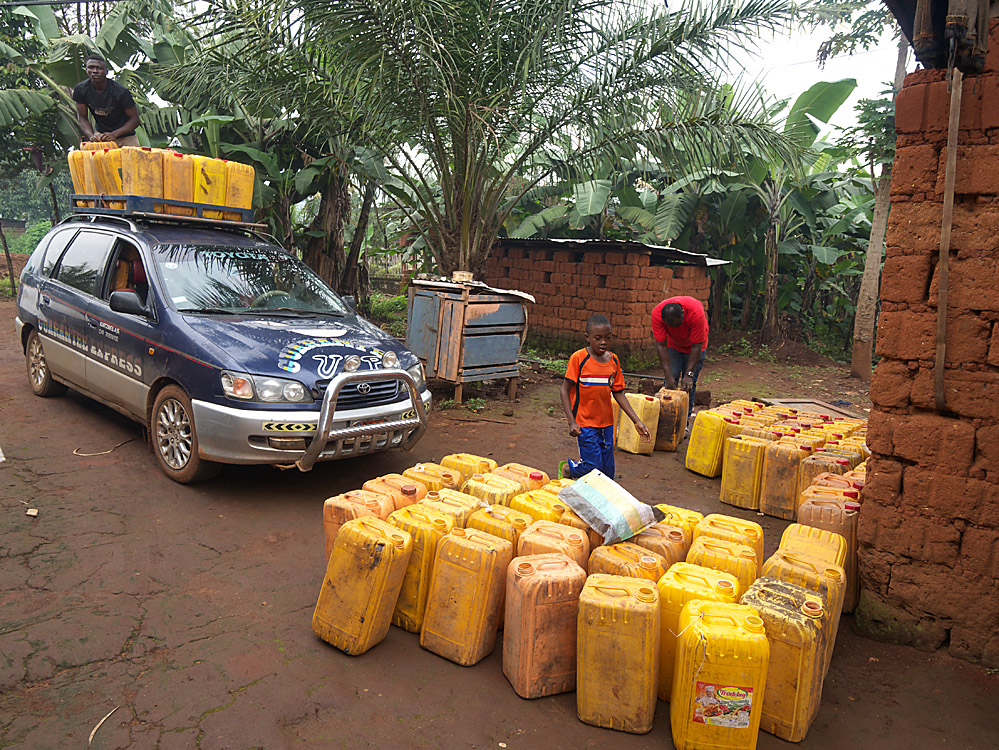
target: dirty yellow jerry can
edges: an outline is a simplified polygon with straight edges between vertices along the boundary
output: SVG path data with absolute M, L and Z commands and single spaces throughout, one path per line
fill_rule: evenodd
M 224 204 L 229 207 L 243 209 L 250 209 L 252 205 L 255 171 L 252 166 L 232 161 L 223 161 L 226 171 L 226 190 Z M 235 212 L 223 212 L 223 217 L 228 220 L 237 221 L 242 220 L 242 214 Z
M 667 570 L 676 563 L 684 561 L 690 546 L 689 538 L 684 531 L 680 528 L 659 522 L 648 527 L 628 541 L 651 551 L 663 557 Z
M 543 471 L 517 463 L 508 463 L 492 469 L 489 473 L 497 476 L 501 476 L 519 483 L 523 492 L 527 492 L 540 489 L 550 482 L 549 475 Z
M 412 538 L 408 533 L 378 518 L 357 518 L 344 524 L 338 533 L 312 620 L 313 631 L 322 639 L 348 655 L 359 655 L 381 642 L 387 634 L 412 552 Z
M 674 452 L 685 437 L 688 414 L 689 400 L 689 395 L 686 391 L 663 388 L 657 392 L 656 397 L 659 402 L 659 413 L 654 450 Z
M 544 520 L 534 521 L 519 537 L 516 552 L 517 556 L 521 556 L 548 553 L 562 553 L 574 560 L 584 571 L 588 569 L 588 563 L 590 555 L 588 536 L 562 524 Z
M 749 546 L 755 551 L 757 560 L 762 563 L 764 538 L 762 527 L 757 523 L 722 514 L 709 514 L 695 528 L 693 536 L 694 541 L 701 536 L 707 536 L 717 539 L 726 540 Z
M 589 526 L 589 524 L 570 509 L 567 509 L 560 518 L 558 522 L 563 525 L 568 526 L 587 535 L 590 546 L 590 552 L 603 544 L 603 537 Z
M 688 601 L 696 600 L 717 601 L 735 603 L 738 599 L 738 580 L 729 573 L 681 561 L 670 567 L 657 583 L 660 599 L 661 628 L 660 633 L 660 663 L 657 695 L 660 700 L 670 701 L 676 653 L 677 635 L 680 631 L 679 624 L 681 610 Z
M 771 440 L 741 435 L 736 435 L 726 440 L 720 495 L 720 501 L 737 507 L 758 510 L 760 506 L 760 491 L 762 475 L 764 452 Z
M 518 495 L 511 499 L 509 507 L 527 514 L 535 520 L 544 520 L 560 524 L 562 515 L 569 508 L 555 496 L 543 490 L 532 490 Z
M 325 545 L 325 558 L 327 563 L 340 529 L 346 522 L 359 517 L 375 517 L 385 521 L 395 508 L 392 500 L 386 496 L 361 490 L 354 490 L 327 499 L 324 503 L 323 514 Z
M 475 474 L 485 474 L 497 468 L 497 462 L 492 459 L 466 453 L 449 454 L 440 460 L 440 466 L 456 471 L 461 474 L 463 482 L 468 480 Z
M 676 661 L 670 704 L 670 719 L 673 742 L 677 750 L 755 750 L 762 716 L 770 653 L 763 621 L 752 607 L 734 603 L 693 600 L 686 603 L 681 611 Z
M 117 148 L 108 148 L 108 149 L 93 151 L 93 163 L 97 185 L 100 193 L 106 195 L 118 195 L 122 194 L 121 155 L 121 150 Z M 107 205 L 113 209 L 123 209 L 125 205 L 123 201 L 109 201 Z
M 662 522 L 670 525 L 679 527 L 685 530 L 689 536 L 689 541 L 693 541 L 694 531 L 698 524 L 705 516 L 699 512 L 677 506 L 661 503 L 654 506 L 665 514 L 665 516 Z
M 759 578 L 741 598 L 740 602 L 753 608 L 763 620 L 770 647 L 770 655 L 760 728 L 789 742 L 799 742 L 804 739 L 818 711 L 822 690 L 826 644 L 829 637 L 830 611 L 821 596 L 802 587 L 771 578 Z
M 599 573 L 622 576 L 628 576 L 645 579 L 655 582 L 666 572 L 667 566 L 666 561 L 661 555 L 631 542 L 620 542 L 612 545 L 601 546 L 591 552 L 587 569 L 592 574 Z
M 424 498 L 427 492 L 426 486 L 399 474 L 391 473 L 367 481 L 361 486 L 365 490 L 386 495 L 392 498 L 396 510 L 418 502 Z
M 422 463 L 402 471 L 403 476 L 424 485 L 428 491 L 438 491 L 445 488 L 450 489 L 459 489 L 461 482 L 461 477 L 459 473 L 431 463 Z
M 84 159 L 86 158 L 84 150 L 74 150 L 69 153 L 68 160 L 73 186 L 73 192 L 76 194 L 86 194 L 86 186 L 84 174 Z M 84 206 L 89 206 L 91 202 L 84 202 Z
M 190 155 L 169 151 L 163 155 L 162 167 L 163 171 L 163 195 L 165 199 L 190 202 L 194 201 L 194 161 Z M 164 204 L 161 208 L 163 213 L 186 216 L 193 216 L 195 212 L 194 208 L 168 205 Z
M 587 576 L 577 564 L 565 555 L 555 553 L 514 558 L 508 569 L 506 586 L 505 627 L 503 638 L 503 671 L 518 695 L 530 699 L 574 690 L 576 685 L 576 644 L 579 597 Z
M 579 598 L 577 641 L 577 714 L 580 720 L 591 725 L 639 734 L 649 732 L 653 725 L 658 680 L 660 613 L 658 590 L 654 582 L 637 578 L 594 573 L 588 577 Z
M 788 526 L 782 535 L 779 548 L 783 550 L 800 552 L 808 555 L 834 564 L 841 567 L 845 567 L 847 548 L 846 539 L 840 534 L 826 530 L 795 523 Z
M 419 633 L 422 626 L 438 543 L 453 527 L 453 518 L 421 504 L 417 504 L 392 512 L 387 519 L 389 523 L 409 533 L 412 538 L 412 552 L 392 617 L 392 623 L 410 632 Z
M 686 557 L 686 562 L 700 566 L 710 568 L 728 573 L 735 577 L 738 583 L 736 594 L 740 595 L 758 578 L 759 560 L 755 551 L 750 547 L 733 541 L 703 536 L 694 540 Z
M 224 205 L 226 193 L 226 170 L 225 163 L 221 160 L 192 154 L 194 177 L 194 201 L 201 204 Z M 223 213 L 219 211 L 204 210 L 203 217 L 219 219 L 223 218 Z
M 506 571 L 513 558 L 513 549 L 510 542 L 480 531 L 455 528 L 438 543 L 434 567 L 420 639 L 421 647 L 463 666 L 470 666 L 482 660 L 494 650 L 505 594 Z
M 509 506 L 510 500 L 522 492 L 521 485 L 516 481 L 490 473 L 476 474 L 469 478 L 462 486 L 460 491 L 464 493 L 478 498 L 487 504 Z
M 800 553 L 780 550 L 765 561 L 761 571 L 761 577 L 773 578 L 800 586 L 822 596 L 830 612 L 830 631 L 826 646 L 823 675 L 828 672 L 835 643 L 847 585 L 846 573 L 842 567 Z
M 721 472 L 723 442 L 738 430 L 738 422 L 734 418 L 728 417 L 712 410 L 706 410 L 698 413 L 695 418 L 687 448 L 685 463 L 686 469 L 710 478 L 717 477 Z
M 798 480 L 798 495 L 811 485 L 813 479 L 818 475 L 824 473 L 843 474 L 853 469 L 851 462 L 842 456 L 828 452 L 823 449 L 819 449 L 803 459 L 800 464 Z
M 494 505 L 474 511 L 468 520 L 466 528 L 481 531 L 511 542 L 514 551 L 516 551 L 520 534 L 524 531 L 533 523 L 534 519 L 529 515 L 505 506 Z
M 788 520 L 794 519 L 798 501 L 798 476 L 800 462 L 810 453 L 811 449 L 783 439 L 765 446 L 761 477 L 760 500 L 760 509 L 764 514 Z
M 809 497 L 798 508 L 798 521 L 805 525 L 840 534 L 846 541 L 846 559 L 844 567 L 847 577 L 847 586 L 843 604 L 843 611 L 852 612 L 858 603 L 859 595 L 859 579 L 857 557 L 857 529 L 860 506 L 855 497 L 833 498 Z
M 163 150 L 155 148 L 137 147 L 123 147 L 121 156 L 122 160 L 122 192 L 127 195 L 132 195 L 163 198 L 163 170 L 162 166 Z
M 445 489 L 440 492 L 430 491 L 419 504 L 452 517 L 454 527 L 465 528 L 469 518 L 476 509 L 476 500 L 460 493 L 454 493 L 460 497 L 444 495 Z M 460 498 L 469 498 L 474 502 L 470 503 Z
M 646 438 L 639 434 L 636 426 L 627 415 L 621 415 L 617 433 L 616 444 L 619 449 L 629 453 L 651 455 L 655 449 L 660 407 L 658 399 L 652 396 L 627 393 L 626 397 L 636 414 L 649 431 L 651 438 Z

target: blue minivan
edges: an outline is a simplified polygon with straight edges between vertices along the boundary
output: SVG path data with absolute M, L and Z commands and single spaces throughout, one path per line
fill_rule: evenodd
M 21 274 L 15 325 L 24 348 L 29 385 L 37 396 L 55 396 L 70 387 L 144 424 L 158 464 L 171 479 L 185 484 L 210 477 L 223 463 L 293 465 L 306 472 L 318 461 L 350 457 L 395 448 L 411 449 L 425 431 L 430 397 L 420 361 L 398 341 L 355 313 L 352 300 L 339 297 L 310 269 L 270 239 L 244 228 L 82 213 L 71 216 L 53 228 L 38 245 Z

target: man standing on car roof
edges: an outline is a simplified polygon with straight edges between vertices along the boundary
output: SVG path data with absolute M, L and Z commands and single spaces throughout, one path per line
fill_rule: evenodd
M 671 389 L 679 387 L 689 393 L 688 418 L 692 410 L 696 393 L 696 384 L 705 356 L 708 340 L 708 323 L 703 305 L 699 300 L 688 296 L 677 296 L 663 300 L 653 309 L 651 317 L 652 330 L 659 358 L 664 374 L 664 386 Z
M 140 146 L 135 131 L 140 123 L 135 102 L 127 88 L 115 81 L 107 78 L 107 63 L 100 55 L 91 54 L 84 63 L 88 78 L 76 85 L 72 93 L 77 106 L 78 123 L 85 140 L 100 142 L 115 142 L 119 146 Z M 96 128 L 91 125 L 89 117 L 92 113 Z

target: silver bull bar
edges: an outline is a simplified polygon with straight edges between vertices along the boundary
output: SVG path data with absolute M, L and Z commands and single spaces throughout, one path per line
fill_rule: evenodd
M 412 431 L 400 447 L 404 450 L 410 451 L 426 430 L 427 424 L 426 411 L 413 376 L 404 370 L 386 370 L 382 369 L 341 373 L 332 379 L 325 392 L 316 432 L 302 457 L 296 461 L 296 466 L 303 472 L 311 470 L 329 442 L 335 442 L 334 452 L 329 458 L 337 458 L 343 450 L 343 441 L 373 435 L 387 433 L 389 446 L 401 432 Z M 349 384 L 400 379 L 407 388 L 417 417 L 396 420 L 367 425 L 349 426 L 333 430 L 332 424 L 339 395 L 343 387 Z

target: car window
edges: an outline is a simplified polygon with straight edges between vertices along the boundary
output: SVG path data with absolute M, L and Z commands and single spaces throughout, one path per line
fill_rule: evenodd
M 158 248 L 155 260 L 165 286 L 164 291 L 174 307 L 180 312 L 215 311 L 241 313 L 250 311 L 277 314 L 327 314 L 341 316 L 350 314 L 344 303 L 314 272 L 296 258 L 277 248 L 250 248 L 196 245 L 170 245 Z
M 61 257 L 56 274 L 57 280 L 88 294 L 95 295 L 97 280 L 105 268 L 114 238 L 111 234 L 82 229 Z
M 103 299 L 107 301 L 113 291 L 134 291 L 139 296 L 141 301 L 145 304 L 148 292 L 148 283 L 145 268 L 137 248 L 129 242 L 119 239 L 116 245 L 108 279 L 104 287 Z
M 52 272 L 56 265 L 60 256 L 65 249 L 70 240 L 75 236 L 76 228 L 70 230 L 59 232 L 51 237 L 45 250 L 43 259 L 41 272 L 43 276 L 47 277 L 51 276 Z

